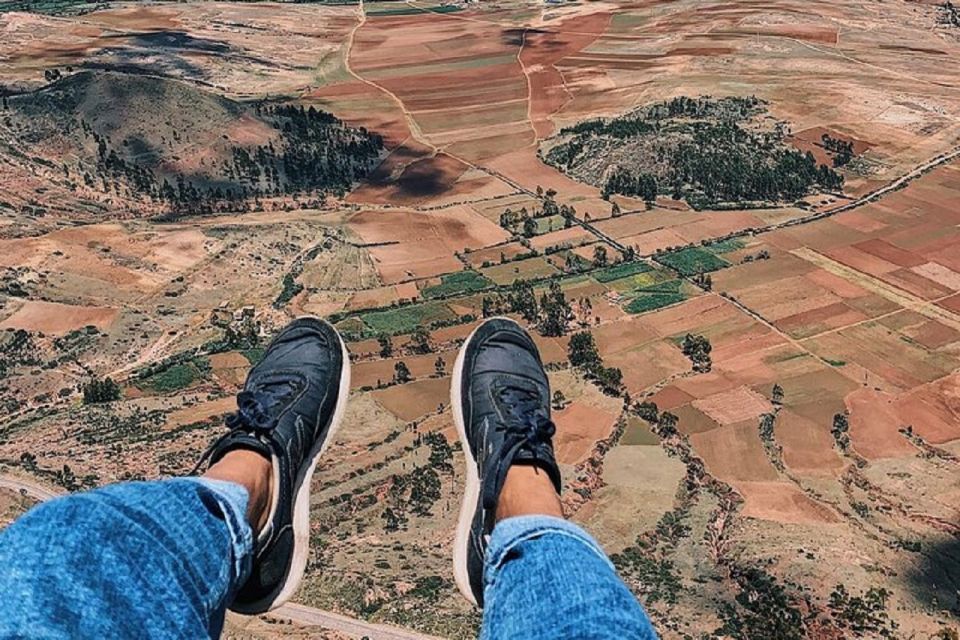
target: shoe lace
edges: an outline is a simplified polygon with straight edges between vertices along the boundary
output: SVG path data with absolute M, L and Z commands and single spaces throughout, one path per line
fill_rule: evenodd
M 267 433 L 275 427 L 277 422 L 277 416 L 271 413 L 269 409 L 286 395 L 280 385 L 270 385 L 254 391 L 241 391 L 237 397 L 238 410 L 225 418 L 227 432 L 218 437 L 206 450 L 189 475 L 195 474 L 225 440 L 229 438 L 238 430 L 258 435 Z
M 503 455 L 498 457 L 496 473 L 492 477 L 496 477 L 496 483 L 487 483 L 484 489 L 484 507 L 491 510 L 496 504 L 500 488 L 513 461 L 520 450 L 525 449 L 531 453 L 533 466 L 539 467 L 541 460 L 539 455 L 540 445 L 548 444 L 556 431 L 556 427 L 543 406 L 539 394 L 531 390 L 512 386 L 501 389 L 497 394 L 502 408 L 506 409 L 503 422 L 494 428 L 504 434 Z

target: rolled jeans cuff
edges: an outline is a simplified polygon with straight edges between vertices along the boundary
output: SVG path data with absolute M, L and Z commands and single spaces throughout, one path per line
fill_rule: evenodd
M 507 518 L 498 522 L 494 529 L 486 550 L 484 584 L 488 586 L 494 583 L 499 570 L 514 547 L 526 541 L 549 535 L 565 536 L 579 542 L 603 560 L 613 571 L 613 566 L 606 554 L 592 536 L 575 524 L 558 517 L 539 515 L 529 515 Z
M 244 584 L 252 571 L 253 532 L 248 522 L 246 513 L 249 499 L 249 492 L 241 485 L 231 482 L 205 478 L 189 478 L 175 481 L 194 482 L 203 488 L 202 495 L 215 501 L 227 526 L 231 543 L 234 577 L 233 584 L 238 585 Z

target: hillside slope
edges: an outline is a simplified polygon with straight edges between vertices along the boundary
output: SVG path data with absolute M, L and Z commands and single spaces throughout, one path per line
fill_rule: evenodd
M 85 71 L 65 77 L 37 91 L 3 98 L 0 132 L 0 157 L 14 179 L 0 189 L 0 208 L 34 209 L 61 204 L 66 191 L 69 200 L 96 202 L 107 209 L 136 207 L 138 211 L 200 212 L 235 207 L 251 199 L 297 195 L 311 197 L 329 193 L 344 194 L 379 161 L 383 143 L 379 136 L 347 126 L 328 113 L 291 105 L 243 104 L 177 81 L 150 76 Z

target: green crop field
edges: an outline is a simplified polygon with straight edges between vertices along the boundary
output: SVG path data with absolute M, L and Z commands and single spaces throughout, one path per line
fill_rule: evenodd
M 721 254 L 728 253 L 742 249 L 746 246 L 745 242 L 738 238 L 732 238 L 708 244 L 705 248 L 717 254 Z
M 366 12 L 368 16 L 396 16 L 411 15 L 423 13 L 449 13 L 462 10 L 461 7 L 454 5 L 444 5 L 427 8 L 411 7 L 393 9 L 375 10 Z
M 417 326 L 428 325 L 433 322 L 451 320 L 457 317 L 450 308 L 440 302 L 428 302 L 421 304 L 413 305 L 382 311 L 368 313 L 361 316 L 362 322 L 375 333 L 399 334 L 412 332 Z
M 138 382 L 136 386 L 142 390 L 165 394 L 187 388 L 204 377 L 203 370 L 209 370 L 210 365 L 208 359 L 197 357 L 193 361 L 175 364 Z
M 563 217 L 559 215 L 556 215 L 543 218 L 537 218 L 535 221 L 537 225 L 537 235 L 545 234 L 553 231 L 562 230 L 564 227 L 565 222 Z
M 611 282 L 625 277 L 652 271 L 653 269 L 650 265 L 644 262 L 628 262 L 606 268 L 592 275 L 596 280 L 602 283 Z
M 729 263 L 706 249 L 694 247 L 661 255 L 655 258 L 659 262 L 677 271 L 684 276 L 689 276 L 718 270 L 727 267 Z
M 441 277 L 441 284 L 425 288 L 422 292 L 425 298 L 434 298 L 480 291 L 494 285 L 492 281 L 476 271 L 463 271 L 456 273 L 448 274 Z
M 635 290 L 638 293 L 672 294 L 681 293 L 684 282 L 678 279 L 673 279 L 664 281 L 644 287 L 640 287 Z
M 681 302 L 686 298 L 682 293 L 645 293 L 639 295 L 628 303 L 624 308 L 628 313 L 635 314 L 643 313 Z
M 628 294 L 631 292 L 655 287 L 659 284 L 676 278 L 672 272 L 665 270 L 652 270 L 629 276 L 605 283 L 606 287 L 624 294 Z

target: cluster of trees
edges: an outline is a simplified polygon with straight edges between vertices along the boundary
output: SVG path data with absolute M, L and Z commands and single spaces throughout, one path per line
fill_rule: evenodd
M 708 273 L 701 272 L 693 276 L 693 280 L 695 284 L 696 284 L 706 291 L 711 291 L 713 285 L 712 276 Z
M 568 358 L 572 366 L 584 373 L 587 377 L 595 381 L 604 393 L 615 396 L 620 394 L 623 388 L 622 371 L 618 368 L 605 366 L 597 348 L 593 335 L 589 332 L 580 332 L 571 336 L 568 348 Z
M 669 151 L 669 169 L 666 178 L 676 200 L 693 194 L 700 195 L 705 204 L 750 201 L 791 201 L 804 197 L 815 185 L 828 191 L 842 188 L 844 178 L 826 165 L 818 165 L 812 153 L 787 148 L 781 141 L 749 130 L 734 122 L 714 123 L 698 122 L 691 125 L 692 137 L 679 143 Z
M 29 332 L 22 329 L 5 332 L 6 336 L 0 343 L 0 377 L 4 376 L 11 370 L 18 366 L 24 366 L 39 365 L 38 348 Z
M 538 299 L 532 283 L 521 279 L 514 282 L 509 292 L 505 295 L 485 296 L 482 301 L 482 313 L 485 318 L 504 313 L 518 313 L 528 322 L 535 324 L 544 336 L 560 336 L 566 333 L 568 324 L 574 317 L 572 309 L 558 281 L 553 280 L 546 291 Z
M 572 126 L 563 128 L 560 134 L 586 134 L 594 136 L 608 136 L 623 139 L 653 132 L 656 127 L 641 117 L 633 116 L 627 116 L 608 120 L 600 119 L 594 119 L 585 121 Z
M 848 164 L 854 156 L 854 145 L 852 141 L 846 141 L 832 137 L 828 134 L 824 133 L 821 138 L 822 144 L 825 149 L 833 154 L 833 167 L 842 167 Z
M 500 226 L 515 234 L 519 234 L 526 238 L 531 238 L 537 235 L 538 227 L 536 220 L 559 215 L 564 218 L 564 228 L 571 227 L 576 214 L 575 208 L 565 204 L 560 205 L 555 201 L 556 191 L 552 189 L 543 190 L 539 185 L 536 192 L 541 199 L 539 208 L 529 211 L 525 206 L 517 211 L 507 208 L 501 213 L 499 220 Z
M 109 138 L 96 132 L 88 122 L 81 120 L 81 129 L 97 144 L 97 171 L 100 175 L 100 187 L 120 193 L 123 185 L 133 194 L 167 204 L 178 210 L 202 212 L 213 210 L 215 204 L 282 195 L 335 193 L 341 195 L 350 189 L 353 183 L 366 176 L 378 160 L 383 147 L 382 138 L 362 128 L 348 127 L 329 113 L 310 107 L 288 105 L 270 106 L 259 105 L 256 114 L 278 131 L 277 139 L 255 147 L 231 146 L 230 158 L 205 166 L 205 173 L 189 176 L 179 174 L 161 177 L 136 154 L 128 154 L 120 147 L 114 146 Z M 84 172 L 83 179 L 88 188 L 97 186 L 97 180 L 88 172 Z
M 693 371 L 700 373 L 709 372 L 712 368 L 712 357 L 711 359 L 712 346 L 708 339 L 704 336 L 691 334 L 687 333 L 684 337 L 681 344 L 682 352 L 691 360 Z
M 624 116 L 608 120 L 590 120 L 562 130 L 570 139 L 552 148 L 546 155 L 547 162 L 567 170 L 579 170 L 579 163 L 594 162 L 598 155 L 623 156 L 612 161 L 612 169 L 594 179 L 601 181 L 604 195 L 620 194 L 641 197 L 650 203 L 660 193 L 669 194 L 675 199 L 685 199 L 697 208 L 725 203 L 798 200 L 816 187 L 833 192 L 843 186 L 843 177 L 826 165 L 818 165 L 813 155 L 791 148 L 784 141 L 787 128 L 781 122 L 771 131 L 754 126 L 751 121 L 764 111 L 763 103 L 755 97 L 714 99 L 680 97 L 669 101 L 648 106 Z M 835 167 L 849 161 L 845 143 L 839 142 Z
M 945 25 L 960 28 L 960 8 L 950 0 L 946 0 L 941 6 L 941 23 Z
M 398 384 L 405 384 L 413 379 L 410 371 L 405 362 L 401 360 L 394 365 L 394 382 Z
M 844 453 L 848 452 L 850 447 L 849 428 L 849 419 L 847 413 L 836 413 L 833 419 L 831 432 L 838 448 Z
M 640 197 L 647 202 L 655 201 L 659 190 L 656 176 L 647 172 L 634 173 L 622 167 L 616 167 L 608 177 L 602 189 L 602 196 L 605 200 L 615 193 L 630 196 Z
M 84 404 L 93 404 L 110 402 L 120 399 L 121 395 L 121 389 L 119 385 L 110 378 L 108 377 L 101 379 L 94 379 L 83 385 L 82 391 Z
M 829 605 L 833 618 L 841 628 L 848 630 L 858 637 L 868 636 L 895 637 L 897 623 L 890 619 L 887 608 L 889 598 L 892 594 L 884 588 L 871 587 L 859 596 L 851 594 L 844 585 L 838 584 L 830 594 Z
M 741 639 L 802 640 L 807 636 L 805 631 L 804 616 L 798 605 L 798 599 L 791 594 L 774 577 L 757 567 L 736 568 L 731 571 L 732 577 L 741 589 L 735 597 L 735 605 L 723 604 L 718 612 L 723 623 L 717 634 L 722 636 Z
M 762 249 L 756 254 L 749 254 L 743 257 L 742 262 L 747 263 L 763 260 L 767 260 L 771 258 L 769 251 L 766 249 Z

